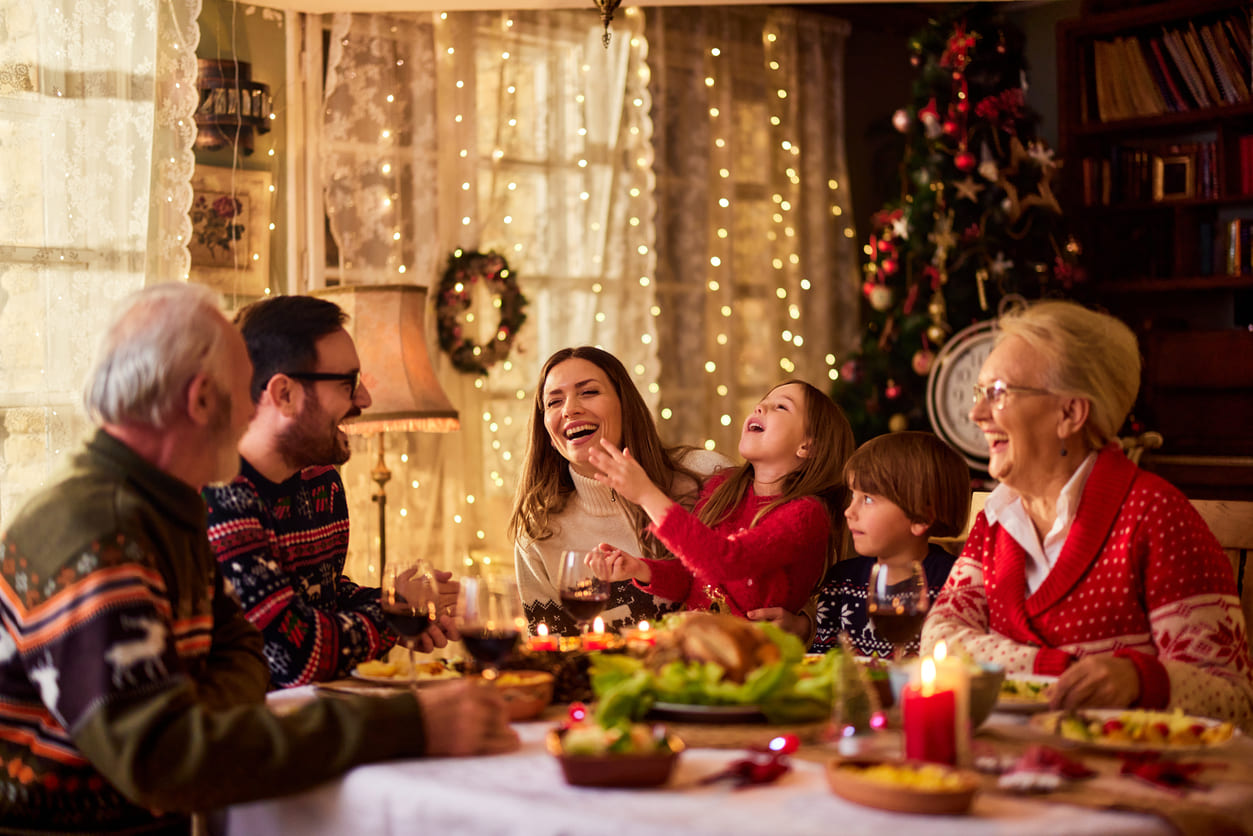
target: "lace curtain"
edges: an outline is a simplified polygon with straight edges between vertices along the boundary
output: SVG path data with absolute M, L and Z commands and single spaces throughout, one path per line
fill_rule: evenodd
M 431 16 L 336 15 L 331 19 L 322 144 L 327 211 L 334 238 L 327 278 L 350 284 L 399 281 L 435 286 L 453 249 L 496 251 L 508 260 L 529 300 L 527 319 L 509 359 L 481 378 L 458 372 L 434 346 L 434 324 L 426 329 L 443 387 L 461 413 L 461 431 L 451 434 L 397 433 L 386 436 L 387 459 L 394 476 L 387 489 L 389 554 L 414 549 L 443 567 L 463 570 L 462 560 L 511 562 L 505 530 L 525 444 L 530 398 L 540 367 L 552 350 L 571 344 L 596 343 L 616 353 L 633 371 L 640 389 L 655 401 L 659 369 L 653 303 L 652 192 L 648 80 L 641 14 L 630 9 L 615 22 L 612 44 L 604 49 L 598 17 L 580 12 L 466 13 Z M 377 582 L 377 510 L 371 501 L 370 469 L 377 455 L 373 440 L 359 439 L 344 472 L 353 527 L 348 573 L 365 583 Z M 463 328 L 482 328 L 477 342 L 484 342 L 496 326 L 490 299 L 479 298 L 474 307 L 487 313 Z
M 64 0 L 56 2 L 0 1 L 0 251 L 0 528 L 28 494 L 44 483 L 59 460 L 89 429 L 79 394 L 91 358 L 115 300 L 151 281 L 186 277 L 189 261 L 186 247 L 196 99 L 195 64 L 200 0 Z
M 844 149 L 844 48 L 849 29 L 845 22 L 795 9 L 768 7 L 700 8 L 650 10 L 648 21 L 656 152 L 659 336 L 661 352 L 662 431 L 671 441 L 713 445 L 734 459 L 741 424 L 754 403 L 775 383 L 795 376 L 828 390 L 834 357 L 854 344 L 858 331 L 859 272 Z

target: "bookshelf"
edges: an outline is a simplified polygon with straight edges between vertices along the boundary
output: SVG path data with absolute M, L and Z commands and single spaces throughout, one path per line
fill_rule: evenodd
M 1145 454 L 1141 464 L 1171 479 L 1194 498 L 1253 498 L 1253 21 L 1249 0 L 1167 0 L 1101 13 L 1088 13 L 1058 25 L 1059 143 L 1063 160 L 1061 199 L 1082 245 L 1093 301 L 1128 322 L 1140 338 L 1146 364 L 1136 418 L 1166 438 L 1161 451 Z

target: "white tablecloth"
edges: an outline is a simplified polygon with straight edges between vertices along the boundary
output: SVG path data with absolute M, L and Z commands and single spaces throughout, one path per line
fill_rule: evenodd
M 608 790 L 571 787 L 564 782 L 559 765 L 544 749 L 543 738 L 551 723 L 517 724 L 523 744 L 519 751 L 495 757 L 395 761 L 355 768 L 339 779 L 299 795 L 229 808 L 224 819 L 228 836 L 274 836 L 278 834 L 377 836 L 390 834 L 471 834 L 475 836 L 561 836 L 584 833 L 617 836 L 681 834 L 769 836 L 773 833 L 850 836 L 916 833 L 928 836 L 1034 836 L 1118 836 L 1122 834 L 1172 834 L 1166 823 L 1154 816 L 1033 803 L 979 794 L 969 816 L 931 817 L 882 812 L 845 802 L 830 791 L 820 763 L 793 759 L 793 771 L 773 784 L 734 791 L 724 782 L 700 786 L 700 778 L 719 771 L 745 753 L 732 750 L 690 749 L 683 754 L 670 784 L 659 790 Z M 298 690 L 280 699 L 308 698 L 308 691 Z

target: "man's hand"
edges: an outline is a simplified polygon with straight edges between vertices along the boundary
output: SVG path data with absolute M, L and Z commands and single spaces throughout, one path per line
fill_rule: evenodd
M 651 571 L 649 566 L 642 560 L 605 543 L 600 543 L 595 550 L 589 552 L 585 560 L 587 564 L 598 578 L 613 581 L 637 580 L 646 586 L 651 580 Z
M 1050 689 L 1050 709 L 1070 711 L 1082 708 L 1124 708 L 1133 704 L 1139 696 L 1141 687 L 1138 670 L 1131 660 L 1110 655 L 1094 655 L 1081 658 L 1067 669 Z
M 797 614 L 780 607 L 770 607 L 747 611 L 746 615 L 749 620 L 769 622 L 783 630 L 799 637 L 803 641 L 808 639 L 811 626 L 808 616 L 804 612 Z
M 430 756 L 462 756 L 496 754 L 518 749 L 519 739 L 510 726 L 502 697 L 494 686 L 477 682 L 464 681 L 421 690 L 416 695 L 422 709 L 426 736 L 426 754 Z

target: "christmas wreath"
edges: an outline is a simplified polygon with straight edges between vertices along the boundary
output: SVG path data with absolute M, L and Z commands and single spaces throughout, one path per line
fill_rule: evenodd
M 475 375 L 486 375 L 489 367 L 507 357 L 520 327 L 526 319 L 525 309 L 527 301 L 520 291 L 515 275 L 503 257 L 494 252 L 466 252 L 458 249 L 450 257 L 436 295 L 436 309 L 440 349 L 447 353 L 458 370 Z M 493 294 L 498 294 L 500 318 L 492 338 L 484 345 L 476 344 L 464 334 L 461 316 L 470 306 L 474 284 L 484 281 Z

